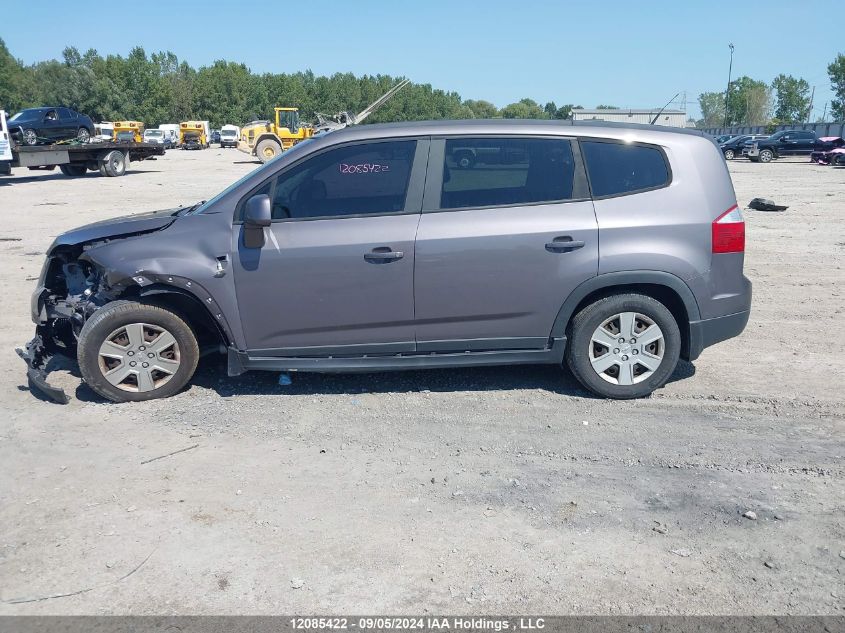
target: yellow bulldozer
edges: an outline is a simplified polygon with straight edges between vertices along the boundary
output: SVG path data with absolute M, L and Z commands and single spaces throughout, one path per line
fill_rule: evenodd
M 403 80 L 358 114 L 343 112 L 330 116 L 318 114 L 316 125 L 300 125 L 298 107 L 274 107 L 274 121 L 256 121 L 249 123 L 241 128 L 241 135 L 237 146 L 239 150 L 256 157 L 264 164 L 297 143 L 310 138 L 316 134 L 325 133 L 361 122 L 402 88 L 408 84 L 410 80 Z

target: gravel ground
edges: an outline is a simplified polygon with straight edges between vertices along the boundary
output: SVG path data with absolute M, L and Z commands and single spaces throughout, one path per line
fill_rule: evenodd
M 785 213 L 748 212 L 747 274 L 755 283 L 752 318 L 743 336 L 707 350 L 695 364 L 682 364 L 670 384 L 646 401 L 612 402 L 591 398 L 564 372 L 546 366 L 341 376 L 295 375 L 292 386 L 279 387 L 276 374 L 252 373 L 230 380 L 218 358 L 204 358 L 191 388 L 170 400 L 120 405 L 105 403 L 83 386 L 73 368 L 52 376 L 75 397 L 66 407 L 36 399 L 26 388 L 24 367 L 12 349 L 32 337 L 28 299 L 53 236 L 82 223 L 204 199 L 256 166 L 233 149 L 198 152 L 172 151 L 159 160 L 135 164 L 125 178 L 68 179 L 56 173 L 20 171 L 0 181 L 0 281 L 7 297 L 0 326 L 0 614 L 396 613 L 761 614 L 842 614 L 845 609 L 845 401 L 842 355 L 845 170 L 792 162 L 729 164 L 741 206 L 760 195 L 791 206 Z M 142 461 L 195 445 L 192 449 L 148 463 Z

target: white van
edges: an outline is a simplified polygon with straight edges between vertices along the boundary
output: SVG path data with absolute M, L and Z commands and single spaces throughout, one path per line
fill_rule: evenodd
M 162 124 L 157 128 L 165 133 L 165 144 L 166 148 L 175 148 L 179 146 L 179 124 Z
M 237 126 L 228 124 L 221 127 L 220 132 L 220 142 L 221 148 L 228 147 L 237 147 L 237 145 L 240 133 L 240 128 Z

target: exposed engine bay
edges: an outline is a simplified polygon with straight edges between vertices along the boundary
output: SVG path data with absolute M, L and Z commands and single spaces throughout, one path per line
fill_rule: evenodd
M 30 385 L 57 402 L 66 403 L 70 400 L 63 390 L 49 385 L 46 379 L 49 364 L 55 353 L 75 358 L 77 340 L 86 321 L 101 306 L 115 299 L 124 288 L 110 288 L 101 269 L 85 257 L 85 251 L 94 246 L 105 242 L 99 242 L 78 247 L 64 247 L 54 250 L 48 257 L 43 268 L 39 285 L 32 298 L 33 317 L 36 321 L 36 336 L 22 348 L 15 349 L 19 356 L 27 363 Z

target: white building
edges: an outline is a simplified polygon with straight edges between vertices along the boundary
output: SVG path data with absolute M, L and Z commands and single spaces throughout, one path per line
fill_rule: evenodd
M 660 111 L 659 107 L 652 109 L 572 109 L 572 119 L 576 121 L 594 120 L 601 121 L 644 124 L 648 125 Z M 682 127 L 687 127 L 687 112 L 667 109 L 660 113 L 654 125 Z

